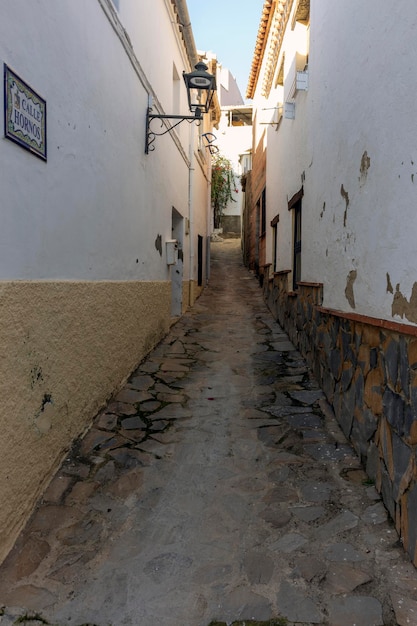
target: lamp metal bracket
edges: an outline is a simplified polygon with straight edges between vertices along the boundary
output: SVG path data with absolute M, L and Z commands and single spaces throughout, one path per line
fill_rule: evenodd
M 191 123 L 196 120 L 199 126 L 202 119 L 202 111 L 197 108 L 194 115 L 185 116 L 181 115 L 174 115 L 156 114 L 152 113 L 152 109 L 150 105 L 147 109 L 146 120 L 146 138 L 145 153 L 147 154 L 155 150 L 154 142 L 157 136 L 162 136 L 170 132 L 185 120 Z M 162 131 L 158 132 L 157 130 L 151 129 L 151 124 L 156 119 L 161 120 L 161 127 Z M 163 120 L 176 120 L 175 122 L 168 125 Z

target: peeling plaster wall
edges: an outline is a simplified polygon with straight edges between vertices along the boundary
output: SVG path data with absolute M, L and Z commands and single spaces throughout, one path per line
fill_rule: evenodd
M 392 312 L 393 316 L 398 316 L 402 319 L 405 319 L 417 325 L 417 283 L 415 282 L 412 287 L 411 296 L 408 300 L 400 291 L 400 285 L 397 284 L 392 304 Z
M 409 316 L 410 307 L 400 310 L 393 304 L 394 296 L 387 291 L 386 274 L 390 275 L 393 284 L 400 283 L 400 290 L 409 302 L 412 297 L 412 288 L 417 279 L 415 235 L 417 224 L 415 173 L 417 169 L 417 150 L 410 128 L 410 120 L 416 115 L 415 85 L 410 85 L 410 77 L 414 75 L 414 58 L 417 51 L 415 24 L 410 18 L 411 0 L 400 1 L 396 7 L 396 19 L 392 21 L 392 7 L 372 0 L 366 3 L 354 0 L 348 6 L 341 3 L 329 10 L 330 2 L 311 2 L 311 37 L 309 106 L 311 110 L 312 166 L 305 183 L 306 203 L 303 245 L 303 280 L 320 280 L 324 285 L 324 305 L 336 309 L 356 312 L 378 318 L 417 322 Z M 345 292 L 346 277 L 355 270 L 354 300 Z M 382 76 L 390 75 L 390 87 L 386 90 Z M 326 212 L 320 217 L 322 202 L 326 202 Z
M 396 6 L 396 19 L 392 20 L 392 6 L 372 0 L 364 3 L 359 0 L 336 4 L 330 0 L 312 0 L 310 18 L 309 89 L 295 94 L 295 119 L 282 118 L 278 127 L 268 125 L 267 188 L 267 225 L 278 213 L 278 270 L 292 269 L 293 214 L 287 208 L 288 201 L 303 185 L 302 216 L 302 281 L 324 283 L 324 306 L 343 311 L 353 311 L 376 318 L 416 323 L 416 311 L 413 305 L 413 287 L 416 282 L 417 230 L 417 150 L 410 124 L 417 114 L 414 60 L 417 54 L 416 23 L 410 16 L 415 14 L 412 0 L 401 0 Z M 296 50 L 301 51 L 302 35 L 288 25 L 277 66 L 277 73 L 285 50 L 284 87 L 275 84 L 266 100 L 257 102 L 259 107 L 273 107 L 285 98 L 285 78 Z M 399 307 L 399 297 L 387 290 L 386 273 L 409 305 Z M 354 307 L 350 289 L 346 295 L 346 279 L 353 270 L 357 272 L 354 287 Z M 270 228 L 267 239 L 267 263 L 273 262 L 272 233 Z M 384 79 L 389 75 L 389 90 Z
M 348 275 L 346 283 L 345 294 L 347 300 L 351 308 L 354 309 L 356 308 L 355 302 L 354 291 L 354 284 L 356 280 L 357 276 L 357 270 L 351 270 Z

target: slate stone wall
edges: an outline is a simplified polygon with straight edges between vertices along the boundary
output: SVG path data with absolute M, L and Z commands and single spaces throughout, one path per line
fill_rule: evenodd
M 264 297 L 273 314 L 306 359 L 314 372 L 333 409 L 341 428 L 356 450 L 369 476 L 380 493 L 412 562 L 417 566 L 417 327 L 325 309 L 321 306 L 323 290 L 319 283 L 300 283 L 296 293 L 289 291 L 288 272 L 271 273 L 271 266 L 265 266 Z

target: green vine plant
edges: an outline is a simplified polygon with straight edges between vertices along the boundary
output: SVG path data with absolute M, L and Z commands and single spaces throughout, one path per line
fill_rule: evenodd
M 221 218 L 225 209 L 230 201 L 236 202 L 231 193 L 237 192 L 236 183 L 232 163 L 225 157 L 218 154 L 212 158 L 211 196 L 211 200 L 214 218 L 214 229 L 221 228 Z

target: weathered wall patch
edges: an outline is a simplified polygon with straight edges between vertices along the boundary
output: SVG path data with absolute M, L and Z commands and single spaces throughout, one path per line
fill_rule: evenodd
M 357 277 L 357 270 L 351 270 L 348 275 L 347 280 L 345 291 L 345 295 L 348 301 L 351 308 L 355 309 L 355 302 L 353 286 L 355 281 Z

